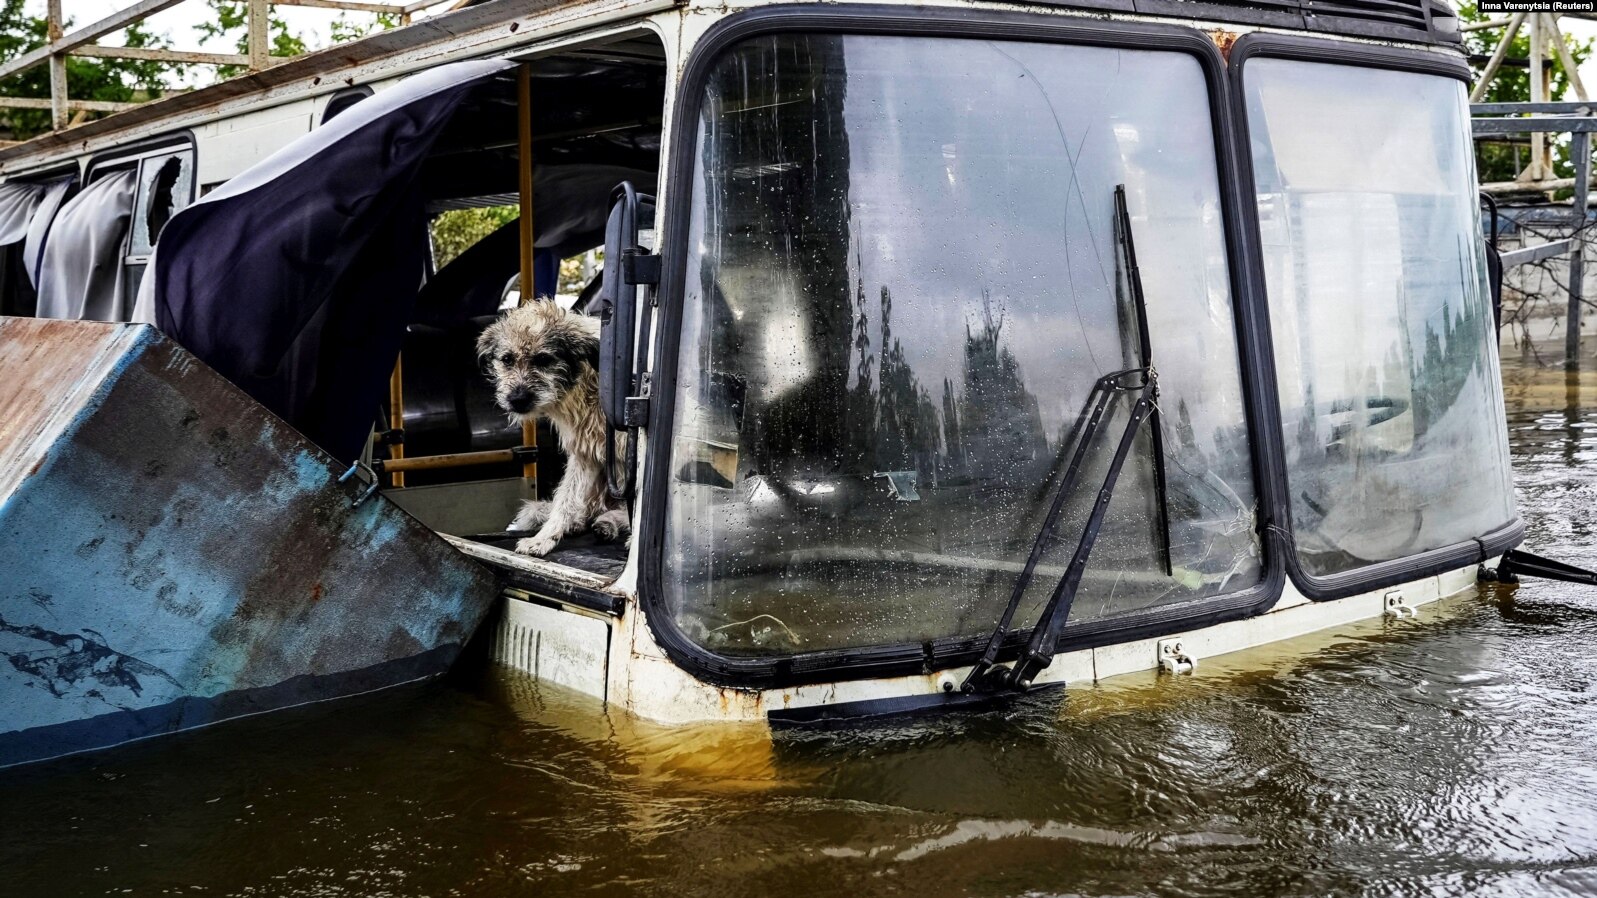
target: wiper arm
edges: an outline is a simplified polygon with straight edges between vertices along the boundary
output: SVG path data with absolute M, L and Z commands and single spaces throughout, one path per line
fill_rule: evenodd
M 1110 498 L 1142 422 L 1154 411 L 1157 393 L 1157 378 L 1151 367 L 1115 372 L 1097 379 L 1072 432 L 1079 439 L 1069 465 L 999 621 L 988 640 L 985 650 L 962 684 L 963 692 L 992 691 L 1001 688 L 1027 689 L 1037 672 L 1048 665 L 1080 584 L 1082 575 L 1106 514 Z M 1117 393 L 1135 391 L 1139 393 L 1095 500 L 1072 559 L 1034 627 L 1032 636 L 1020 660 L 1011 668 L 995 668 L 997 658 L 1040 559 L 1053 539 L 1068 497 L 1074 493 L 1087 453 L 1102 426 L 1110 403 Z
M 1096 381 L 1064 445 L 1077 440 L 1074 453 L 1005 608 L 981 656 L 960 687 L 963 692 L 1027 689 L 1038 672 L 1050 665 L 1119 477 L 1143 420 L 1154 418 L 1151 439 L 1162 567 L 1167 575 L 1173 574 L 1162 434 L 1158 414 L 1157 374 L 1153 368 L 1143 286 L 1136 258 L 1124 185 L 1117 185 L 1113 194 L 1115 235 L 1121 254 L 1116 260 L 1126 279 L 1123 309 L 1136 339 L 1135 351 L 1143 366 L 1107 374 Z M 1104 421 L 1105 412 L 1116 393 L 1139 391 L 1071 561 L 1039 617 L 1021 657 L 1011 668 L 994 668 L 1017 611 L 1046 547 L 1053 539 L 1067 499 L 1073 493 L 1087 453 Z
M 1116 482 L 1134 443 L 1137 430 L 1156 407 L 1157 374 L 1151 369 L 1141 369 L 1144 376 L 1142 387 L 1097 496 L 1070 564 L 1039 617 L 1026 647 L 1007 677 L 1009 684 L 1019 690 L 1028 689 L 1036 675 L 1051 663 L 1058 640 L 1067 621 L 1090 554 L 1102 525 Z

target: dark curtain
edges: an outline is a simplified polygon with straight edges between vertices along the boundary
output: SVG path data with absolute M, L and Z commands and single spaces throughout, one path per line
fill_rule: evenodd
M 378 409 L 422 280 L 427 252 L 424 202 L 417 175 L 436 139 L 472 92 L 514 65 L 492 60 L 459 63 L 430 70 L 368 99 L 260 163 L 175 216 L 164 229 L 145 287 L 156 325 L 340 460 L 358 457 Z

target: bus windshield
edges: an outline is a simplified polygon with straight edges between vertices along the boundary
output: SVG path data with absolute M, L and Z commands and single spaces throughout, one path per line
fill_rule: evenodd
M 731 656 L 767 656 L 983 636 L 995 626 L 1048 511 L 1081 407 L 1100 376 L 1136 366 L 1136 332 L 1126 321 L 1126 277 L 1116 248 L 1115 189 L 1124 184 L 1158 379 L 1165 489 L 1160 490 L 1153 435 L 1145 424 L 1119 483 L 1069 620 L 1091 622 L 1194 603 L 1255 586 L 1261 577 L 1251 456 L 1245 418 L 1209 98 L 1199 60 L 1179 52 L 949 38 L 785 34 L 748 39 L 725 52 L 709 77 L 699 120 L 665 531 L 663 594 L 674 625 L 706 651 Z M 1097 487 L 1073 499 L 1014 620 L 1029 627 L 1069 561 Z M 1097 485 L 1110 453 L 1093 452 L 1084 481 Z M 1113 403 L 1106 431 L 1122 430 L 1131 404 Z
M 1451 77 L 1265 57 L 1246 63 L 1244 81 L 1297 556 L 1303 571 L 1322 577 L 1467 541 L 1512 522 L 1515 514 L 1492 307 L 1486 279 L 1465 84 Z

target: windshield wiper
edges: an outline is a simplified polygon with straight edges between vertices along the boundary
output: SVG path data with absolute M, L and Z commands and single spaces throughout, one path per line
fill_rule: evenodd
M 1074 452 L 1006 606 L 979 659 L 960 686 L 964 693 L 1028 689 L 1036 675 L 1050 664 L 1071 609 L 1115 487 L 1142 423 L 1152 417 L 1152 448 L 1162 567 L 1168 576 L 1172 571 L 1162 435 L 1158 414 L 1158 378 L 1151 362 L 1151 349 L 1140 272 L 1137 266 L 1123 184 L 1114 190 L 1114 223 L 1127 289 L 1124 298 L 1141 365 L 1102 376 L 1095 383 L 1063 447 L 1076 443 Z M 1072 559 L 1034 625 L 1031 636 L 1017 661 L 1008 669 L 996 666 L 1015 614 L 1033 578 L 1038 563 L 1054 537 L 1068 497 L 1074 493 L 1085 460 L 1116 395 L 1135 391 L 1137 396 L 1094 501 Z
M 1134 443 L 1138 428 L 1153 412 L 1157 394 L 1156 374 L 1150 367 L 1115 372 L 1098 379 L 1077 422 L 1078 441 L 1073 456 L 998 623 L 990 635 L 981 658 L 966 677 L 960 689 L 965 692 L 1028 688 L 1035 674 L 1050 663 L 1058 637 L 1068 616 L 1119 476 Z M 1137 391 L 1137 398 L 1093 504 L 1074 555 L 1038 619 L 1021 659 L 1011 668 L 994 667 L 1015 614 L 1033 578 L 1038 562 L 1052 541 L 1068 497 L 1074 493 L 1088 450 L 1101 430 L 1111 401 L 1117 394 Z
M 1134 329 L 1138 339 L 1139 359 L 1152 372 L 1151 340 L 1147 320 L 1145 294 L 1136 255 L 1123 183 L 1114 189 L 1114 216 L 1116 241 L 1122 252 L 1130 311 L 1135 320 Z M 1152 421 L 1150 438 L 1154 477 L 1155 505 L 1160 543 L 1159 548 L 1163 570 L 1167 577 L 1173 575 L 1166 481 L 1165 456 L 1160 416 L 1155 383 L 1150 416 Z

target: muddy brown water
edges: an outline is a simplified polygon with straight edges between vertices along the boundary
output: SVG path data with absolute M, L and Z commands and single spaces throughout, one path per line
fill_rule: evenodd
M 1136 676 L 1028 701 L 1005 713 L 954 717 L 773 742 L 760 726 L 654 727 L 507 673 L 340 702 L 0 776 L 0 895 L 482 896 L 546 894 L 787 895 L 1597 895 L 1597 589 L 1533 581 L 1516 588 L 1483 587 L 1421 610 L 1418 620 L 1358 624 L 1240 655 L 1205 660 L 1195 678 Z M 1521 506 L 1535 550 L 1597 567 L 1597 377 L 1509 364 L 1505 375 Z

